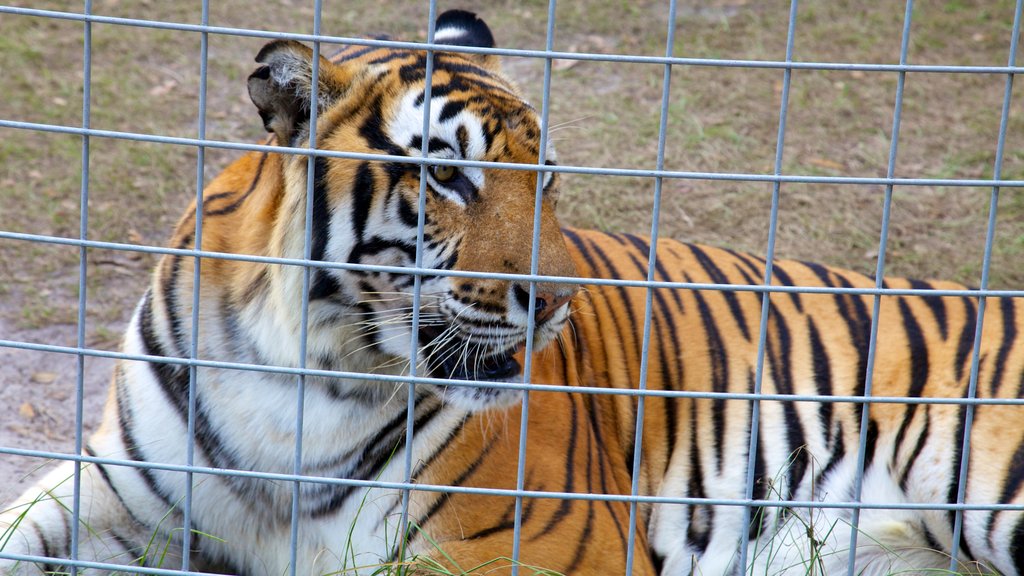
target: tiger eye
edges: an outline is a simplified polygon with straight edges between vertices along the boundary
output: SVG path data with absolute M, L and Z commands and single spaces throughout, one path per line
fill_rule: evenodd
M 433 176 L 438 182 L 445 183 L 454 179 L 458 170 L 456 166 L 442 165 L 436 165 L 431 168 L 431 172 Z

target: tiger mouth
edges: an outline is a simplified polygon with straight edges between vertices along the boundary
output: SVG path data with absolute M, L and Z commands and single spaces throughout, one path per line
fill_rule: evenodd
M 513 357 L 520 345 L 501 350 L 475 345 L 460 337 L 439 339 L 443 332 L 443 328 L 431 326 L 420 328 L 420 337 L 425 353 L 429 375 L 434 378 L 477 381 L 500 381 L 509 379 L 519 374 L 521 370 L 520 362 Z

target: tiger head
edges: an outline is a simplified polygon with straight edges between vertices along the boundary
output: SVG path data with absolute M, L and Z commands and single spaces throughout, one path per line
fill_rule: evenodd
M 416 267 L 421 174 L 419 162 L 318 156 L 313 160 L 310 258 L 321 261 L 393 267 L 388 270 L 315 268 L 310 280 L 310 358 L 362 358 L 359 362 L 319 363 L 333 369 L 373 369 L 387 365 L 409 364 L 415 276 L 396 269 Z M 423 142 L 427 54 L 418 50 L 349 46 L 332 59 L 318 59 L 317 90 L 313 92 L 313 50 L 295 41 L 275 41 L 262 48 L 256 59 L 261 65 L 248 79 L 249 92 L 267 128 L 283 146 L 307 147 L 310 139 L 309 118 L 314 99 L 317 113 L 315 144 L 319 150 L 419 158 Z M 541 178 L 538 273 L 547 276 L 575 276 L 557 219 L 558 175 L 552 172 L 427 163 L 420 268 L 446 271 L 530 274 L 537 180 Z M 535 283 L 533 319 L 529 317 L 531 288 L 528 281 L 426 274 L 421 276 L 417 363 L 419 375 L 477 381 L 516 381 L 522 378 L 521 354 L 530 322 L 534 324 L 534 350 L 539 350 L 558 336 L 569 318 L 568 304 L 577 287 L 563 283 Z M 537 165 L 540 154 L 541 124 L 537 113 L 501 73 L 497 56 L 437 51 L 433 53 L 427 150 L 429 158 Z M 286 257 L 303 257 L 307 203 L 308 156 L 293 153 L 284 160 L 284 197 L 277 220 L 279 252 Z M 470 12 L 449 11 L 437 20 L 435 42 L 450 45 L 494 47 L 489 27 Z M 448 401 L 472 410 L 511 403 L 519 393 L 488 388 L 431 386 Z M 546 164 L 554 165 L 554 149 L 546 149 Z

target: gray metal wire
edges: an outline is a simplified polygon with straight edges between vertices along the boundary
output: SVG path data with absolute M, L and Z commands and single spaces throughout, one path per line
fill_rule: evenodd
M 191 560 L 193 476 L 192 472 L 186 472 L 185 479 L 182 512 L 183 520 L 181 569 L 188 570 Z M 203 236 L 204 197 L 203 193 L 205 186 L 205 146 L 197 146 L 197 156 L 194 239 L 195 247 L 201 249 Z M 197 404 L 197 365 L 188 366 L 189 378 L 187 420 L 186 463 L 190 465 L 194 464 L 195 449 L 195 435 Z M 194 359 L 199 358 L 199 318 L 201 271 L 202 259 L 196 255 L 193 259 L 193 280 L 191 326 L 189 348 L 189 358 Z M 208 33 L 201 33 L 197 138 L 206 139 L 206 110 L 208 55 Z M 202 0 L 202 23 L 208 25 L 209 15 L 209 0 Z
M 199 256 L 203 258 L 285 265 L 308 266 L 313 268 L 395 273 L 413 275 L 433 275 L 469 278 L 500 279 L 541 282 L 579 284 L 579 278 L 557 276 L 426 269 L 422 268 L 352 264 L 335 262 L 314 261 L 196 250 L 168 248 L 43 235 L 0 231 L 0 239 L 86 247 L 160 255 Z M 874 295 L 905 296 L 1010 297 L 1024 297 L 1024 290 L 884 288 L 862 288 L 795 286 L 775 286 L 732 284 L 728 285 L 708 283 L 610 279 L 606 278 L 588 278 L 586 284 L 597 286 L 640 287 L 740 292 L 771 292 L 776 293 Z
M 978 187 L 1024 188 L 1024 180 L 984 179 L 853 177 L 702 172 L 619 168 L 598 168 L 585 166 L 558 165 L 543 167 L 545 172 L 651 178 L 659 177 L 673 179 L 783 183 L 873 185 L 879 186 Z M 416 156 L 400 156 L 334 151 L 243 143 L 225 141 L 151 135 L 111 130 L 90 129 L 41 123 L 0 120 L 0 127 L 46 132 L 104 137 L 136 141 L 191 146 L 203 146 L 228 150 L 268 152 L 332 158 L 341 158 L 372 161 L 488 168 L 497 166 L 503 169 L 514 170 L 538 171 L 536 164 L 506 163 L 434 158 L 426 159 Z
M 853 495 L 853 499 L 859 501 L 862 493 L 871 405 L 869 403 L 862 406 Z M 885 189 L 882 220 L 875 277 L 876 287 L 883 287 L 884 275 L 893 191 L 893 185 L 887 185 Z M 889 154 L 887 166 L 887 177 L 893 177 L 895 170 L 903 105 L 903 98 L 905 82 L 905 72 L 900 72 L 897 83 Z M 863 394 L 865 398 L 871 397 L 881 304 L 881 295 L 874 295 L 873 302 L 866 370 Z M 856 552 L 859 533 L 860 509 L 854 509 L 851 517 L 847 576 L 854 576 L 856 568 Z M 901 41 L 900 64 L 906 63 L 910 34 L 913 9 L 913 0 L 907 0 L 905 8 L 904 23 Z
M 641 362 L 637 389 L 642 392 L 646 390 L 649 365 L 649 359 L 654 289 L 648 288 L 645 292 L 644 317 L 642 333 Z M 656 167 L 659 171 L 664 168 L 672 67 L 666 63 L 663 72 L 661 105 L 660 110 Z M 634 444 L 631 468 L 634 472 L 631 482 L 630 494 L 636 496 L 639 492 L 639 484 L 643 443 L 645 404 L 645 396 L 641 395 L 637 397 L 634 437 Z M 655 277 L 663 179 L 655 177 L 651 227 L 646 277 L 648 281 L 653 281 Z M 628 544 L 625 572 L 627 576 L 633 574 L 637 524 L 637 503 L 631 500 L 629 509 Z M 671 58 L 675 45 L 677 4 L 676 0 L 671 0 L 666 35 L 666 56 Z
M 84 245 L 79 247 L 79 268 L 77 328 L 76 338 L 77 348 L 85 348 L 86 340 L 87 280 L 88 256 L 87 249 Z M 83 129 L 89 129 L 91 121 L 91 64 L 92 46 L 91 23 L 85 21 L 83 27 L 83 78 L 82 123 Z M 81 150 L 80 215 L 79 238 L 84 241 L 88 236 L 88 215 L 90 139 L 89 135 L 83 135 Z M 75 453 L 81 453 L 83 448 L 85 355 L 78 354 L 76 360 L 75 417 Z M 73 486 L 72 512 L 73 518 L 79 518 L 81 509 L 81 463 L 76 463 L 73 470 Z M 74 522 L 71 528 L 70 558 L 74 560 L 78 559 L 80 526 L 78 522 Z M 86 0 L 84 8 L 86 15 L 92 12 L 92 0 Z M 77 576 L 77 566 L 71 566 L 71 576 Z
M 427 42 L 403 42 L 321 35 L 321 0 L 315 0 L 313 34 L 297 34 L 209 25 L 209 2 L 203 1 L 202 25 L 93 15 L 88 0 L 83 13 L 0 6 L 0 14 L 43 17 L 81 22 L 84 28 L 84 85 L 82 126 L 65 126 L 0 118 L 0 128 L 78 135 L 82 138 L 81 227 L 77 238 L 0 231 L 0 240 L 75 246 L 79 251 L 79 302 L 76 346 L 65 346 L 0 339 L 0 347 L 76 355 L 77 363 L 75 454 L 0 447 L 1 454 L 75 462 L 73 518 L 80 515 L 80 472 L 82 465 L 99 464 L 185 473 L 187 479 L 182 508 L 184 518 L 182 571 L 124 566 L 78 560 L 78 521 L 73 522 L 71 558 L 65 560 L 1 553 L 0 558 L 48 562 L 68 566 L 73 575 L 80 567 L 163 575 L 204 573 L 189 571 L 193 475 L 235 476 L 293 483 L 290 575 L 296 576 L 300 495 L 303 483 L 401 490 L 401 534 L 408 534 L 408 512 L 411 490 L 514 497 L 513 574 L 518 571 L 524 498 L 629 502 L 630 512 L 626 573 L 632 573 L 638 504 L 740 506 L 747 527 L 754 507 L 827 508 L 852 510 L 850 550 L 856 550 L 859 514 L 864 509 L 947 510 L 955 512 L 951 567 L 955 570 L 964 510 L 1024 510 L 1024 504 L 965 504 L 966 478 L 975 405 L 1024 406 L 1024 398 L 976 398 L 980 345 L 986 297 L 1024 297 L 1024 290 L 988 290 L 999 190 L 1024 188 L 1024 180 L 1002 180 L 1002 167 L 1014 75 L 1024 71 L 1015 61 L 1023 0 L 1017 1 L 1007 66 L 911 65 L 907 60 L 913 0 L 906 3 L 899 64 L 793 61 L 793 49 L 798 0 L 792 0 L 784 61 L 673 57 L 676 2 L 671 0 L 665 57 L 553 51 L 556 1 L 549 2 L 545 50 L 498 49 L 444 46 L 445 50 L 475 54 L 540 58 L 545 61 L 539 158 L 536 164 L 500 164 L 500 168 L 538 172 L 530 275 L 445 271 L 423 267 L 427 166 L 493 167 L 489 162 L 428 158 L 436 0 L 430 0 Z M 303 41 L 313 43 L 313 100 L 317 98 L 320 45 L 337 44 L 420 49 L 428 52 L 421 157 L 409 157 L 316 150 L 316 130 L 310 130 L 308 148 L 245 144 L 206 138 L 206 85 L 209 34 Z M 651 178 L 655 181 L 647 280 L 593 279 L 588 284 L 646 289 L 640 376 L 636 389 L 612 390 L 588 386 L 544 385 L 530 383 L 537 282 L 578 283 L 580 279 L 538 275 L 540 216 L 544 172 Z M 524 487 L 530 391 L 565 392 L 633 397 L 637 404 L 633 470 L 640 470 L 646 397 L 736 400 L 751 402 L 751 422 L 744 498 L 718 499 L 641 495 L 636 473 L 628 495 L 572 493 L 528 490 Z M 545 164 L 552 59 L 661 65 L 664 70 L 657 162 L 653 170 Z M 672 66 L 783 70 L 783 86 L 773 174 L 676 171 L 663 169 Z M 201 39 L 198 137 L 188 138 L 94 129 L 90 125 L 91 25 L 96 23 L 197 33 Z M 771 182 L 772 200 L 764 282 L 757 286 L 655 281 L 656 247 L 663 179 Z M 797 70 L 856 71 L 898 74 L 888 167 L 885 177 L 838 177 L 781 174 L 791 76 Z M 92 137 L 196 147 L 197 157 L 195 249 L 175 249 L 88 240 L 89 145 Z M 418 335 L 422 276 L 505 279 L 530 284 L 524 379 L 518 383 L 494 383 L 420 377 L 417 373 Z M 763 295 L 755 385 L 750 393 L 647 390 L 646 382 L 652 319 L 652 293 L 655 288 L 754 292 Z M 314 163 L 320 157 L 411 163 L 421 168 L 415 266 L 410 268 L 311 261 Z M 91 248 L 193 257 L 194 261 L 192 330 L 189 358 L 154 357 L 88 348 L 85 341 L 87 255 Z M 290 259 L 220 253 L 201 249 L 205 152 L 207 148 L 288 153 L 307 156 L 307 203 L 303 259 Z M 780 190 L 783 183 L 885 186 L 875 288 L 827 288 L 771 285 Z M 495 489 L 421 484 L 412 482 L 415 385 L 424 383 L 523 391 L 516 489 Z M 190 374 L 187 453 L 184 466 L 82 456 L 84 367 L 86 357 L 136 360 L 186 366 Z M 306 356 L 310 277 L 318 269 L 374 271 L 414 275 L 409 375 L 400 377 L 306 368 Z M 1007 80 L 992 179 L 897 178 L 895 166 L 906 73 L 1004 74 Z M 769 301 L 774 293 L 872 295 L 874 300 L 864 396 L 829 396 L 762 393 Z M 303 266 L 302 324 L 297 368 L 202 360 L 198 353 L 200 266 L 203 258 Z M 305 378 L 314 376 L 357 379 L 408 385 L 404 482 L 389 482 L 308 476 L 301 473 Z M 991 198 L 980 289 L 957 290 L 890 289 L 882 286 L 893 187 L 991 187 Z M 854 494 L 847 502 L 757 500 L 752 497 L 761 401 L 851 403 L 863 407 Z M 196 373 L 202 367 L 294 375 L 297 381 L 294 466 L 291 474 L 228 470 L 194 465 Z M 899 295 L 977 297 L 979 304 L 968 395 L 961 398 L 873 397 L 871 387 L 881 297 Z M 872 404 L 956 404 L 966 410 L 957 502 L 948 504 L 860 503 L 869 408 Z M 739 546 L 740 566 L 747 566 L 746 533 Z M 311 106 L 310 126 L 316 127 L 317 106 Z M 848 573 L 855 573 L 852 554 Z
M 429 48 L 426 52 L 425 64 L 420 156 L 424 159 L 429 158 L 430 126 L 433 88 L 434 51 Z M 416 376 L 418 371 L 419 333 L 421 317 L 422 285 L 422 276 L 416 275 L 414 279 L 409 360 L 409 375 Z M 415 266 L 421 269 L 423 265 L 425 225 L 426 221 L 427 176 L 428 164 L 424 163 L 419 166 L 419 176 L 420 180 L 417 203 L 417 224 L 415 258 Z M 415 421 L 415 382 L 407 382 L 406 427 L 404 465 L 404 480 L 411 483 L 413 440 Z M 405 537 L 408 533 L 410 490 L 404 488 L 402 492 L 401 513 L 399 528 L 399 562 L 405 561 Z M 436 27 L 436 0 L 429 2 L 427 39 L 429 44 L 433 43 Z
M 758 393 L 706 392 L 663 390 L 613 389 L 587 386 L 541 384 L 537 383 L 481 382 L 465 380 L 404 376 L 385 376 L 368 373 L 292 368 L 277 366 L 133 354 L 89 348 L 83 348 L 5 340 L 0 340 L 0 347 L 54 353 L 61 353 L 147 362 L 282 374 L 352 379 L 388 383 L 420 383 L 458 387 L 484 387 L 499 390 L 509 390 L 555 392 L 572 392 L 585 394 L 728 400 L 764 400 L 798 402 L 874 404 L 982 405 L 1005 406 L 1024 405 L 1024 398 L 1008 398 L 888 397 L 876 396 L 872 397 L 835 395 L 825 396 L 814 395 Z
M 594 53 L 455 46 L 445 46 L 445 51 L 503 56 L 562 59 L 586 61 L 741 68 L 796 69 L 843 71 L 906 72 L 991 74 L 1014 74 L 1024 72 L 1024 68 L 1013 66 L 906 65 L 830 62 L 795 62 L 759 60 L 668 57 Z M 306 34 L 158 21 L 6 6 L 0 6 L 0 14 L 6 13 L 78 21 L 191 32 L 206 32 L 211 34 L 268 39 L 287 39 L 310 43 L 317 41 L 322 43 L 424 50 L 437 48 L 429 43 L 369 39 L 362 37 L 352 37 Z
M 957 503 L 963 502 L 966 495 L 968 469 L 970 458 L 971 434 L 976 407 L 969 405 L 965 407 L 964 434 L 960 451 L 961 460 L 958 473 Z M 994 179 L 1001 175 L 1008 126 L 1014 74 L 1007 74 L 993 169 Z M 986 234 L 980 288 L 988 287 L 994 239 L 1000 187 L 994 185 L 991 190 L 989 215 Z M 987 298 L 979 295 L 978 318 L 975 329 L 967 397 L 976 398 L 980 359 L 981 355 L 980 351 Z M 963 511 L 957 510 L 954 517 L 954 525 L 951 546 L 950 571 L 957 571 L 963 522 Z M 1017 0 L 1013 22 L 1008 60 L 1010 65 L 1015 64 L 1021 28 L 1022 12 L 1024 0 Z
M 537 166 L 542 169 L 546 163 L 549 128 L 548 122 L 552 64 L 551 57 L 546 57 L 544 63 L 540 139 Z M 526 451 L 528 432 L 530 389 L 525 389 L 522 394 L 520 418 L 520 433 L 517 457 L 516 490 L 523 490 L 526 476 Z M 531 244 L 530 273 L 534 275 L 538 274 L 544 173 L 538 170 L 536 178 L 535 198 Z M 535 331 L 536 297 L 536 282 L 529 282 L 527 313 L 527 330 L 524 354 L 523 383 L 529 382 L 532 371 L 533 339 Z M 512 576 L 518 576 L 523 514 L 523 498 L 517 495 L 514 502 L 512 566 Z M 555 24 L 556 0 L 549 0 L 548 8 L 545 47 L 547 52 L 553 48 Z
M 316 174 L 315 167 L 316 157 L 307 156 L 307 171 L 303 242 L 303 260 L 312 260 L 312 248 L 313 212 Z M 300 308 L 300 337 L 298 348 L 298 360 L 299 368 L 305 368 L 307 364 L 310 289 L 312 269 L 308 266 L 304 266 L 302 272 L 302 290 Z M 297 378 L 296 395 L 295 444 L 293 462 L 294 475 L 302 474 L 302 458 L 306 375 L 300 373 Z M 301 481 L 296 481 L 292 484 L 289 557 L 289 576 L 296 576 L 298 561 L 297 554 L 301 499 Z M 314 41 L 312 45 L 310 100 L 317 103 L 319 96 L 320 42 Z M 318 106 L 310 105 L 308 147 L 314 151 L 317 146 L 317 127 Z M 322 4 L 321 0 L 314 0 L 313 30 L 315 36 L 320 31 Z
M 751 420 L 744 496 L 751 499 L 755 484 L 755 463 L 760 427 L 760 400 L 755 397 L 751 402 Z M 763 285 L 771 286 L 774 261 L 776 237 L 778 225 L 778 211 L 781 182 L 773 182 Z M 782 170 L 782 165 L 792 70 L 784 69 L 773 174 L 779 175 Z M 763 292 L 762 299 L 755 377 L 753 391 L 755 395 L 760 395 L 763 384 L 765 354 L 770 306 L 770 292 Z M 744 508 L 738 545 L 739 549 L 739 567 L 742 572 L 746 570 L 749 547 L 748 527 L 751 521 L 752 508 Z M 786 61 L 792 61 L 798 5 L 798 0 L 791 0 L 788 23 L 786 46 Z
M 0 447 L 0 454 L 102 464 L 106 466 L 124 466 L 141 469 L 196 473 L 217 476 L 228 476 L 284 482 L 298 482 L 330 485 L 401 490 L 406 489 L 441 493 L 565 500 L 605 502 L 637 502 L 643 504 L 705 505 L 714 506 L 768 507 L 835 509 L 916 510 L 943 510 L 1024 511 L 1024 504 L 918 503 L 890 503 L 842 501 L 735 499 L 588 493 L 488 488 L 334 478 L 180 465 L 75 455 L 57 452 Z M 12 557 L 0 551 L 0 558 Z

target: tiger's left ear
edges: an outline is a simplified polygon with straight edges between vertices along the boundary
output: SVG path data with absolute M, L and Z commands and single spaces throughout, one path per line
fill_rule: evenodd
M 436 44 L 493 48 L 495 44 L 494 38 L 487 24 L 474 13 L 461 10 L 450 10 L 441 14 L 436 22 L 434 40 Z M 465 57 L 477 63 L 483 68 L 496 72 L 500 70 L 499 58 L 494 55 L 472 54 L 460 53 Z
M 294 145 L 296 137 L 306 133 L 311 108 L 313 51 L 301 43 L 289 40 L 278 40 L 263 46 L 255 60 L 262 65 L 248 78 L 248 88 L 251 99 L 256 106 L 267 130 L 276 134 L 280 145 Z M 320 56 L 318 73 L 317 110 L 321 113 L 343 94 L 351 81 L 351 74 L 346 70 Z

